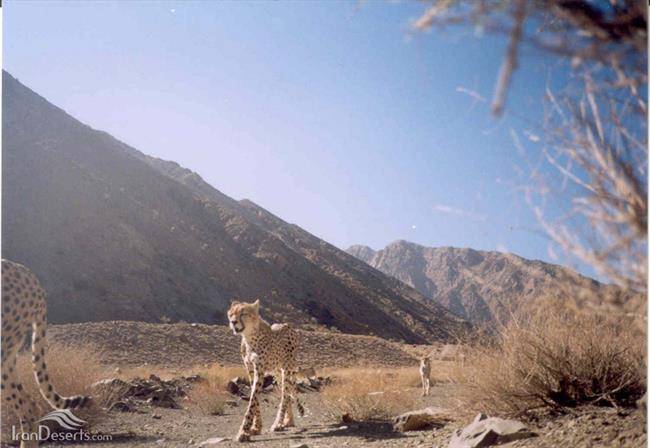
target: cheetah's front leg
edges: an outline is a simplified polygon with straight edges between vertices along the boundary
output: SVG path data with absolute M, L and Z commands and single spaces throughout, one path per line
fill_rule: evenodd
M 271 431 L 275 432 L 284 430 L 284 423 L 285 417 L 287 410 L 287 400 L 286 385 L 287 381 L 286 374 L 286 370 L 282 368 L 281 373 L 281 396 L 277 415 L 275 421 L 271 427 Z
M 252 425 L 249 431 L 249 435 L 260 435 L 262 428 L 262 420 L 260 408 L 258 405 L 254 409 Z M 252 385 L 254 377 L 254 366 L 253 362 L 248 361 L 247 358 L 244 358 L 244 363 L 246 367 L 248 372 L 249 382 Z
M 259 406 L 259 394 L 260 390 L 259 371 L 258 366 L 254 366 L 253 379 L 251 387 L 251 393 L 248 406 L 241 426 L 235 440 L 240 442 L 249 441 L 254 418 L 256 414 L 260 415 Z

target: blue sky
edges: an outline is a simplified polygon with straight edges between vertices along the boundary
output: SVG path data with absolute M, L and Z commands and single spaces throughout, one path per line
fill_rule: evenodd
M 526 182 L 516 173 L 524 161 L 513 144 L 510 131 L 521 134 L 541 118 L 540 96 L 550 77 L 563 69 L 559 62 L 526 53 L 510 93 L 508 107 L 513 113 L 500 120 L 490 116 L 488 105 L 461 91 L 466 88 L 490 99 L 506 42 L 498 37 L 476 36 L 472 29 L 412 33 L 408 24 L 424 10 L 421 3 L 337 2 L 28 2 L 6 1 L 4 11 L 4 67 L 26 85 L 83 122 L 107 132 L 146 153 L 177 162 L 199 173 L 207 182 L 236 199 L 247 198 L 341 248 L 362 243 L 377 249 L 400 238 L 431 246 L 453 246 L 510 251 L 526 257 L 573 265 L 584 272 L 592 272 L 564 258 L 551 259 L 547 240 L 537 232 L 538 227 L 517 186 Z

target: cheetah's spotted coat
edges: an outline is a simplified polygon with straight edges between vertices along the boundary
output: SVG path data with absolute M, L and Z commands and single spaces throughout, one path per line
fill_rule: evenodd
M 296 353 L 298 349 L 298 339 L 297 332 L 288 324 L 278 324 L 270 325 L 259 316 L 259 301 L 252 303 L 233 302 L 228 312 L 229 324 L 234 333 L 242 336 L 241 350 L 243 361 L 247 368 L 251 382 L 251 394 L 249 404 L 241 427 L 236 437 L 238 441 L 248 441 L 251 435 L 260 434 L 262 425 L 259 398 L 262 376 L 267 372 L 279 370 L 281 375 L 281 396 L 277 416 L 271 428 L 272 431 L 280 431 L 288 427 L 294 426 L 292 403 L 295 399 L 300 415 L 305 412 L 297 398 L 295 382 L 296 369 Z
M 1 317 L 2 327 L 1 347 L 2 351 L 2 380 L 1 385 L 3 400 L 19 417 L 22 433 L 33 433 L 36 429 L 37 414 L 35 404 L 26 392 L 17 375 L 16 366 L 17 353 L 27 335 L 32 331 L 32 358 L 34 373 L 42 395 L 53 408 L 60 409 L 82 407 L 89 403 L 89 398 L 84 396 L 62 397 L 55 391 L 49 377 L 45 361 L 46 347 L 46 310 L 45 293 L 35 275 L 26 266 L 2 259 L 2 313 Z M 37 441 L 21 441 L 21 447 L 37 446 Z

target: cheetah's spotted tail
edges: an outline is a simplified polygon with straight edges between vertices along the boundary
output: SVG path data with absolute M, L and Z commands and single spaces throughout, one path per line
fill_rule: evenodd
M 67 409 L 82 408 L 88 406 L 91 402 L 91 397 L 87 396 L 79 396 L 61 397 L 54 389 L 50 381 L 44 357 L 45 355 L 46 337 L 46 326 L 45 315 L 41 320 L 37 319 L 33 324 L 32 347 L 32 359 L 34 374 L 38 383 L 41 394 L 52 407 L 56 409 Z
M 296 397 L 295 399 L 297 408 L 299 413 L 300 417 L 304 417 L 305 413 L 305 410 L 301 402 Z
M 304 417 L 305 413 L 304 407 L 298 397 L 298 390 L 296 382 L 295 373 L 289 375 L 288 379 L 290 387 L 288 392 L 291 398 L 295 403 L 300 417 Z

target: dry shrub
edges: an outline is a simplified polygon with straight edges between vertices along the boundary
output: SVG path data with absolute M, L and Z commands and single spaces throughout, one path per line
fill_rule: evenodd
M 80 395 L 91 395 L 90 385 L 106 376 L 106 369 L 101 364 L 97 352 L 90 347 L 73 347 L 57 344 L 50 344 L 46 353 L 46 361 L 48 373 L 51 382 L 55 389 L 61 396 Z M 20 382 L 29 396 L 36 403 L 38 415 L 43 415 L 52 410 L 41 394 L 35 379 L 31 359 L 31 350 L 19 354 L 17 361 L 17 371 Z M 6 407 L 2 399 L 2 434 L 10 434 L 11 425 L 19 425 L 19 421 L 13 410 Z M 75 415 L 85 420 L 92 422 L 99 415 L 96 406 L 89 409 L 75 411 Z
M 459 408 L 472 412 L 476 411 L 513 414 L 520 414 L 532 409 L 570 407 L 582 404 L 625 405 L 631 404 L 645 392 L 645 338 L 629 320 L 616 317 L 576 312 L 557 305 L 549 305 L 523 315 L 515 316 L 488 342 L 468 348 L 466 361 L 456 376 L 459 386 Z
M 238 376 L 245 378 L 248 378 L 248 374 L 243 366 L 224 366 L 216 363 L 208 366 L 195 367 L 185 371 L 183 374 L 187 376 L 192 375 L 197 375 L 214 385 L 224 390 L 228 381 Z
M 327 374 L 332 378 L 332 383 L 323 389 L 323 399 L 329 413 L 336 418 L 340 418 L 345 415 L 356 421 L 383 420 L 414 408 L 419 390 L 413 389 L 420 386 L 419 374 L 416 365 L 413 369 L 401 368 L 397 369 L 377 368 L 352 368 L 332 370 Z
M 196 367 L 185 373 L 185 375 L 200 375 L 201 381 L 193 385 L 192 389 L 188 393 L 189 402 L 203 413 L 207 415 L 219 415 L 223 414 L 227 400 L 230 397 L 226 389 L 226 385 L 228 381 L 237 376 L 248 377 L 242 366 L 222 366 L 218 364 L 214 364 L 208 367 Z
M 229 395 L 224 389 L 223 387 L 208 381 L 202 381 L 193 385 L 191 390 L 188 392 L 188 396 L 190 404 L 198 409 L 203 413 L 207 415 L 222 415 L 224 411 Z

